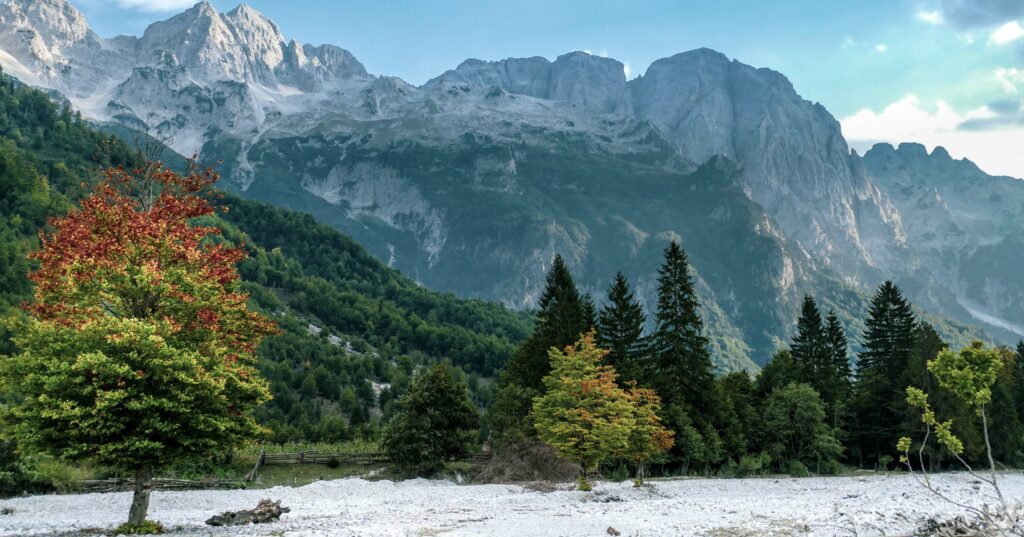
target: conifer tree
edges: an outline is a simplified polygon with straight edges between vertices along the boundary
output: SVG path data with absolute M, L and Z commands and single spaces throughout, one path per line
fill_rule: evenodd
M 857 376 L 853 401 L 854 425 L 852 432 L 855 444 L 862 458 L 877 460 L 882 456 L 893 453 L 892 447 L 898 439 L 903 416 L 908 412 L 905 402 L 905 392 L 908 382 L 906 373 L 914 352 L 916 320 L 911 307 L 898 288 L 890 281 L 886 281 L 873 296 L 863 338 L 864 351 L 857 355 Z
M 478 421 L 477 411 L 469 400 L 469 394 L 465 383 L 456 380 L 443 364 L 437 364 L 414 377 L 408 393 L 399 402 L 401 410 L 385 428 L 382 439 L 382 447 L 397 465 L 407 471 L 419 473 L 429 473 L 442 469 L 446 462 L 467 455 L 477 433 Z
M 830 421 L 833 427 L 839 428 L 840 417 L 848 400 L 851 388 L 852 373 L 848 353 L 848 340 L 845 332 L 834 310 L 830 310 L 825 322 L 825 334 L 827 350 L 829 384 L 820 390 L 823 399 L 826 403 Z
M 621 272 L 616 274 L 614 281 L 608 290 L 607 303 L 602 307 L 597 321 L 598 341 L 601 347 L 609 351 L 606 357 L 607 363 L 615 368 L 623 380 L 636 381 L 640 379 L 643 358 L 646 350 L 643 334 L 646 318 L 640 304 L 636 301 L 626 278 Z
M 535 331 L 520 347 L 509 363 L 506 375 L 507 381 L 527 389 L 539 390 L 542 386 L 542 380 L 550 370 L 548 352 L 552 347 L 560 349 L 575 343 L 593 322 L 588 320 L 587 307 L 561 255 L 556 255 L 553 260 L 552 267 L 547 276 L 545 289 L 540 298 Z
M 651 338 L 649 365 L 644 374 L 644 385 L 655 388 L 663 402 L 663 413 L 667 427 L 690 439 L 676 441 L 677 448 L 691 454 L 685 457 L 688 462 L 707 462 L 721 455 L 721 442 L 714 428 L 714 374 L 707 339 L 703 334 L 703 322 L 699 311 L 700 305 L 689 270 L 687 256 L 678 243 L 674 241 L 664 250 L 665 261 L 659 269 L 656 328 Z M 697 449 L 699 443 L 704 445 L 704 449 Z
M 596 330 L 597 325 L 597 309 L 591 293 L 587 293 L 582 297 L 581 304 L 583 312 L 583 316 L 584 334 Z
M 791 347 L 791 354 L 799 369 L 800 373 L 799 381 L 810 385 L 821 393 L 822 386 L 828 383 L 828 371 L 832 365 L 827 338 L 821 316 L 813 296 L 806 295 L 803 302 L 801 315 L 797 323 L 797 333 L 794 337 Z
M 540 298 L 535 330 L 516 350 L 505 371 L 495 392 L 495 400 L 489 415 L 491 427 L 498 437 L 508 438 L 531 435 L 528 418 L 533 398 L 544 391 L 542 379 L 552 370 L 548 354 L 551 348 L 562 349 L 575 343 L 594 323 L 588 320 L 587 308 L 561 255 L 556 255 L 546 279 L 546 286 Z

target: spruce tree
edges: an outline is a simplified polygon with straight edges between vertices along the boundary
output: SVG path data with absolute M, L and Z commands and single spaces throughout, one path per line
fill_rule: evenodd
M 593 323 L 589 320 L 585 299 L 581 296 L 561 255 L 556 255 L 553 260 L 552 267 L 547 276 L 545 289 L 540 298 L 535 331 L 517 350 L 508 366 L 506 377 L 508 381 L 527 389 L 540 390 L 544 376 L 551 370 L 547 352 L 553 347 L 560 349 L 573 344 L 584 334 Z
M 676 442 L 677 450 L 696 452 L 692 449 L 700 443 L 707 449 L 700 449 L 702 456 L 684 455 L 686 462 L 709 462 L 720 455 L 718 434 L 714 429 L 714 374 L 707 339 L 703 334 L 703 322 L 699 311 L 700 305 L 689 270 L 687 256 L 679 244 L 674 241 L 664 250 L 665 262 L 659 269 L 656 328 L 651 338 L 650 359 L 644 374 L 645 385 L 654 387 L 663 400 L 663 411 L 667 427 L 680 435 L 693 437 Z
M 827 338 L 821 316 L 813 296 L 806 295 L 803 302 L 802 311 L 797 323 L 797 333 L 791 346 L 791 353 L 798 366 L 800 374 L 799 381 L 810 385 L 821 393 L 823 386 L 828 383 L 829 370 L 832 364 Z
M 470 400 L 466 384 L 456 379 L 444 364 L 436 364 L 417 375 L 413 380 L 408 391 L 399 402 L 400 410 L 384 429 L 381 442 L 382 447 L 394 463 L 405 471 L 420 474 L 429 474 L 443 469 L 446 462 L 463 457 L 469 453 L 477 434 L 478 420 L 477 412 Z
M 652 355 L 651 366 L 648 376 L 649 384 L 662 387 L 658 391 L 663 398 L 672 397 L 692 405 L 700 405 L 709 400 L 710 386 L 714 376 L 707 339 L 703 334 L 703 322 L 699 311 L 700 305 L 689 271 L 688 259 L 684 251 L 674 240 L 665 250 L 665 262 L 659 269 L 656 328 L 652 338 Z
M 863 459 L 876 461 L 883 455 L 893 455 L 895 444 L 899 438 L 902 419 L 907 412 L 906 402 L 907 371 L 912 360 L 915 344 L 916 321 L 911 306 L 897 286 L 887 280 L 873 296 L 863 336 L 864 351 L 857 355 L 857 377 L 853 401 L 854 425 L 852 433 L 856 447 Z
M 838 319 L 834 310 L 830 310 L 826 320 L 825 331 L 832 367 L 841 382 L 848 384 L 853 376 L 848 354 L 848 339 L 845 331 Z
M 828 405 L 829 416 L 833 427 L 838 427 L 843 408 L 847 404 L 851 388 L 852 373 L 848 353 L 848 339 L 845 331 L 838 319 L 834 310 L 830 310 L 825 323 L 825 335 L 828 349 L 829 369 L 829 385 L 822 391 L 822 395 Z
M 601 309 L 597 320 L 598 340 L 601 347 L 609 351 L 605 359 L 608 364 L 614 367 L 624 381 L 640 381 L 642 362 L 646 349 L 643 334 L 646 318 L 641 306 L 635 299 L 625 276 L 621 272 L 616 274 L 615 278 L 608 290 L 607 303 Z
M 546 286 L 539 300 L 539 309 L 533 334 L 517 348 L 500 380 L 489 416 L 491 427 L 497 436 L 509 438 L 532 434 L 527 419 L 534 397 L 543 393 L 542 379 L 551 371 L 551 365 L 548 355 L 551 348 L 562 349 L 575 343 L 594 323 L 588 319 L 587 308 L 562 257 L 556 254 L 546 280 Z
M 581 304 L 583 311 L 584 334 L 596 330 L 597 325 L 597 309 L 591 293 L 588 293 L 583 296 Z

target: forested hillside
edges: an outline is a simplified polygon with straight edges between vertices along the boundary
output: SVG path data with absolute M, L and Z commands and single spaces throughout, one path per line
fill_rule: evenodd
M 489 382 L 480 382 L 480 377 L 489 377 L 510 358 L 515 344 L 526 337 L 532 327 L 529 317 L 483 301 L 468 301 L 424 289 L 376 260 L 349 238 L 305 215 L 227 196 L 220 201 L 229 209 L 217 221 L 228 240 L 245 244 L 251 255 L 240 268 L 253 301 L 278 323 L 283 333 L 268 339 L 260 350 L 261 368 L 270 382 L 274 399 L 259 410 L 260 420 L 271 428 L 275 440 L 341 440 L 369 433 L 392 409 L 418 365 L 446 360 L 466 372 L 477 404 L 489 403 Z M 138 165 L 138 151 L 114 137 L 96 131 L 68 108 L 55 105 L 47 94 L 22 86 L 6 75 L 0 79 L 0 265 L 0 315 L 16 312 L 19 304 L 31 296 L 26 254 L 38 246 L 37 230 L 52 216 L 63 214 L 103 167 Z M 0 353 L 14 350 L 6 333 L 0 335 Z

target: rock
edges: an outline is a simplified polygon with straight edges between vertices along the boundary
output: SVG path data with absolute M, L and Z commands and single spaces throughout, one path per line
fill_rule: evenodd
M 621 532 L 610 526 L 607 529 L 607 534 L 616 537 L 621 535 Z
M 213 526 L 231 526 L 275 522 L 279 520 L 282 514 L 290 512 L 289 508 L 280 506 L 280 501 L 274 502 L 268 499 L 263 499 L 258 504 L 254 510 L 244 510 L 233 512 L 228 511 L 212 517 L 206 521 L 206 524 Z

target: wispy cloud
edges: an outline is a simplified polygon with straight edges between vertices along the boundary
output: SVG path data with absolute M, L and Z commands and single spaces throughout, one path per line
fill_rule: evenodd
M 994 77 L 1002 86 L 1005 91 L 1010 94 L 1018 94 L 1018 84 L 1024 84 L 1024 70 L 1016 68 L 1008 68 L 998 67 L 995 72 Z
M 1016 101 L 1008 101 L 980 107 L 966 112 L 958 112 L 943 100 L 925 103 L 914 95 L 908 95 L 878 111 L 865 108 L 841 120 L 843 134 L 853 147 L 863 151 L 878 142 L 917 142 L 929 147 L 944 146 L 953 156 L 969 158 L 990 173 L 1024 177 L 1024 162 L 1016 156 L 1024 142 L 1024 123 L 1021 119 L 1020 104 Z
M 920 21 L 930 24 L 937 25 L 944 23 L 944 17 L 942 11 L 938 10 L 919 10 L 916 14 L 916 18 Z
M 990 43 L 997 45 L 1005 45 L 1016 41 L 1024 37 L 1024 29 L 1018 21 L 1010 21 L 1000 26 L 990 34 Z
M 888 45 L 884 44 L 885 43 L 875 44 L 874 48 L 876 52 L 883 53 L 887 51 L 888 49 Z
M 960 28 L 977 28 L 990 27 L 1003 24 L 1009 21 L 1024 17 L 1024 2 L 1017 0 L 943 0 L 941 4 L 943 19 Z

